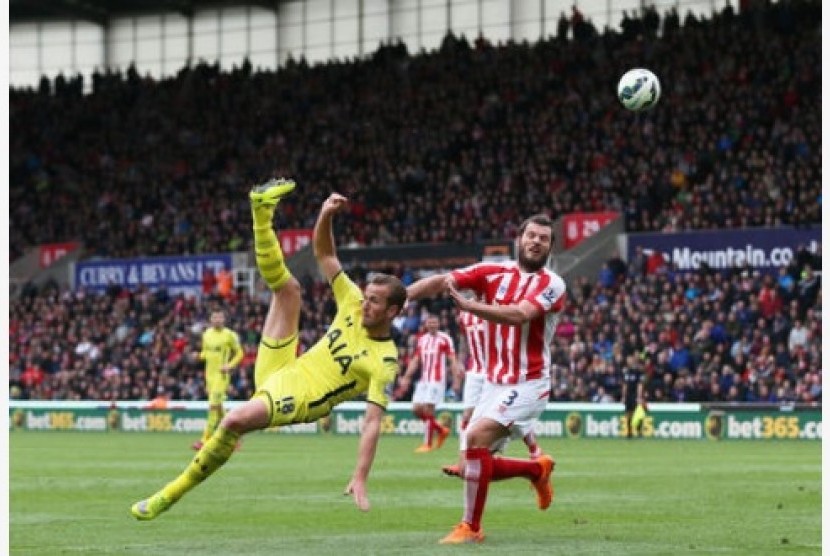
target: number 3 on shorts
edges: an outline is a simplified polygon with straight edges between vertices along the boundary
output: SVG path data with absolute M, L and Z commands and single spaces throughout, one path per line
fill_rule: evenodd
M 518 396 L 518 391 L 516 390 L 511 390 L 509 394 L 505 397 L 502 403 L 502 405 L 509 407 L 513 404 L 515 400 Z

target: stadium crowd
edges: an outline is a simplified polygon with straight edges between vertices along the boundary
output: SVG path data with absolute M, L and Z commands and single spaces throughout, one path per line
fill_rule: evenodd
M 244 192 L 256 181 L 275 174 L 301 176 L 301 192 L 281 204 L 279 227 L 310 228 L 322 198 L 334 189 L 351 196 L 351 214 L 339 221 L 338 242 L 357 245 L 423 242 L 463 242 L 512 236 L 521 219 L 538 206 L 556 215 L 574 211 L 616 210 L 624 213 L 627 231 L 640 231 L 820 224 L 820 2 L 798 0 L 754 7 L 737 15 L 728 9 L 709 20 L 660 16 L 627 17 L 622 32 L 598 32 L 584 20 L 562 19 L 556 36 L 534 44 L 491 45 L 448 36 L 439 52 L 410 55 L 402 44 L 385 45 L 370 60 L 310 66 L 299 60 L 276 72 L 255 71 L 247 64 L 228 73 L 206 63 L 182 70 L 175 78 L 156 81 L 131 70 L 94 75 L 91 94 L 84 96 L 81 78 L 44 80 L 38 91 L 10 91 L 10 251 L 12 261 L 32 245 L 77 239 L 92 255 L 114 257 L 241 251 L 251 248 L 249 205 Z M 605 401 L 619 397 L 621 369 L 635 364 L 647 374 L 649 398 L 656 401 L 821 401 L 821 304 L 815 256 L 802 252 L 795 265 L 770 278 L 744 268 L 735 272 L 647 273 L 635 262 L 609 265 L 597 279 L 569 284 L 569 302 L 555 337 L 552 400 Z M 149 400 L 161 393 L 180 400 L 205 399 L 202 365 L 189 357 L 213 307 L 224 307 L 247 352 L 228 397 L 243 400 L 252 394 L 252 367 L 268 292 L 189 297 L 114 288 L 102 295 L 47 286 L 10 301 L 10 397 L 26 399 Z M 613 96 L 616 78 L 633 64 L 649 66 L 663 79 L 664 95 L 659 109 L 640 116 L 623 111 Z M 323 332 L 334 305 L 326 284 L 306 278 L 301 324 L 301 347 L 309 347 Z M 408 308 L 396 323 L 405 366 L 427 309 L 439 313 L 443 328 L 458 338 L 452 303 L 448 298 Z
M 312 67 L 299 60 L 276 72 L 254 70 L 248 63 L 225 73 L 217 65 L 197 64 L 163 81 L 140 76 L 135 69 L 94 74 L 91 94 L 84 95 L 82 77 L 44 79 L 39 89 L 10 91 L 10 256 L 13 261 L 28 247 L 48 242 L 81 241 L 91 255 L 114 257 L 236 251 L 250 248 L 249 215 L 244 192 L 254 183 L 276 174 L 302 177 L 302 193 L 284 204 L 281 227 L 310 228 L 317 206 L 334 189 L 352 197 L 351 215 L 340 222 L 346 243 L 361 245 L 508 238 L 529 206 L 542 206 L 555 215 L 576 211 L 615 210 L 624 213 L 628 231 L 820 224 L 820 44 L 820 2 L 805 0 L 772 3 L 753 2 L 738 15 L 729 7 L 709 20 L 687 16 L 682 27 L 675 12 L 662 19 L 652 9 L 641 18 L 627 15 L 621 32 L 607 29 L 600 33 L 582 17 L 562 18 L 557 35 L 538 42 L 497 45 L 448 36 L 439 51 L 410 55 L 402 44 L 387 44 L 368 60 L 333 62 Z M 613 94 L 617 77 L 634 65 L 652 68 L 662 80 L 664 92 L 659 108 L 641 116 L 622 110 Z
M 620 398 L 622 372 L 633 365 L 643 371 L 650 401 L 721 401 L 816 402 L 821 401 L 821 306 L 820 281 L 813 269 L 821 266 L 817 255 L 801 249 L 795 262 L 776 277 L 745 269 L 730 273 L 711 272 L 677 273 L 670 266 L 649 274 L 639 265 L 606 265 L 617 272 L 602 272 L 596 281 L 583 279 L 571 285 L 566 309 L 557 327 L 553 347 L 552 400 L 605 402 Z M 210 310 L 219 306 L 228 312 L 228 325 L 238 333 L 246 355 L 232 381 L 230 399 L 247 399 L 252 393 L 253 362 L 267 305 L 267 292 L 251 295 L 238 289 L 230 300 L 217 295 L 169 297 L 164 290 L 131 292 L 116 288 L 100 295 L 48 287 L 12 302 L 10 310 L 10 398 L 32 399 L 149 400 L 162 393 L 176 400 L 205 399 L 202 364 L 188 356 L 197 346 L 201 332 L 206 327 Z M 395 322 L 402 366 L 407 365 L 427 313 L 439 314 L 443 328 L 460 341 L 453 303 L 448 297 L 411 305 Z M 327 284 L 305 277 L 299 349 L 309 348 L 323 333 L 336 307 Z M 360 282 L 367 273 L 355 267 L 349 271 Z

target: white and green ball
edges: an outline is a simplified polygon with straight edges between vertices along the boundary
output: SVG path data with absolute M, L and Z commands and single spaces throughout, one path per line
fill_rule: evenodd
M 660 82 L 654 73 L 647 69 L 641 68 L 635 68 L 628 71 L 620 78 L 617 88 L 617 94 L 620 101 L 626 109 L 636 112 L 647 110 L 656 105 L 660 98 L 661 92 Z

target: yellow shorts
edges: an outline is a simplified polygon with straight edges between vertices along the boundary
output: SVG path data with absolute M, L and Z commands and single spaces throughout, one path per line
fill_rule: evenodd
M 269 377 L 297 359 L 298 334 L 294 334 L 291 338 L 279 340 L 263 337 L 260 342 L 254 367 L 255 390 L 259 390 Z
M 312 422 L 326 415 L 329 411 L 329 406 L 325 404 L 309 409 L 309 401 L 315 398 L 307 378 L 295 367 L 291 367 L 281 372 L 272 373 L 265 382 L 257 390 L 254 397 L 263 400 L 269 408 L 270 421 L 269 427 L 283 426 L 290 424 Z

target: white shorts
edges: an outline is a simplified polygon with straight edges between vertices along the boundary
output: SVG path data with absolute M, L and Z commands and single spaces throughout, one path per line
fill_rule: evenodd
M 463 389 L 463 409 L 475 408 L 480 402 L 483 388 L 486 381 L 486 376 L 482 373 L 466 373 Z
M 427 404 L 437 406 L 444 402 L 445 390 L 444 384 L 439 383 L 419 381 L 416 385 L 412 400 L 413 404 Z
M 545 409 L 549 398 L 550 388 L 550 378 L 544 378 L 513 385 L 497 385 L 485 380 L 480 403 L 476 406 L 470 421 L 470 426 L 479 419 L 486 418 L 498 422 L 509 429 L 509 435 L 496 441 L 491 447 L 491 451 L 502 451 L 510 439 L 522 438 L 529 432 L 533 430 L 536 422 Z M 462 437 L 462 449 L 466 449 L 466 438 Z

